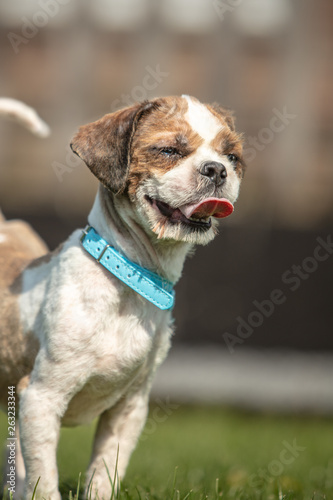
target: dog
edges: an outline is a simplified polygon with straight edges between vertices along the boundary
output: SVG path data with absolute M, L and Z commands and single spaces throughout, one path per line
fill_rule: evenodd
M 20 489 L 25 473 L 24 496 L 29 499 L 39 478 L 37 498 L 59 500 L 56 449 L 61 425 L 70 426 L 85 424 L 99 417 L 89 468 L 86 475 L 86 495 L 107 499 L 112 492 L 107 472 L 123 477 L 130 457 L 146 420 L 149 394 L 155 371 L 167 354 L 173 329 L 171 312 L 174 302 L 174 286 L 181 276 L 184 260 L 197 244 L 206 245 L 217 235 L 218 219 L 231 215 L 245 170 L 241 135 L 236 132 L 232 113 L 216 104 L 208 105 L 188 95 L 158 98 L 129 106 L 80 128 L 71 143 L 72 151 L 80 157 L 99 181 L 99 189 L 85 228 L 76 230 L 59 248 L 50 253 L 39 237 L 25 223 L 0 221 L 0 299 L 1 307 L 0 330 L 0 402 L 7 408 L 9 386 L 19 397 L 19 439 L 17 446 L 17 461 L 21 463 L 16 489 Z M 24 466 L 20 456 L 19 442 L 21 444 Z

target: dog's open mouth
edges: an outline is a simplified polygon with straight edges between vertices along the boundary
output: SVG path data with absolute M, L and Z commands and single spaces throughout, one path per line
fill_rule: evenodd
M 154 199 L 146 196 L 146 198 L 152 206 L 160 212 L 163 216 L 167 217 L 170 222 L 175 224 L 181 222 L 192 228 L 210 229 L 211 225 L 211 217 L 222 218 L 226 217 L 233 212 L 233 206 L 231 202 L 224 198 L 208 198 L 196 204 L 192 204 L 184 205 L 178 208 L 173 208 L 168 204 L 160 200 Z

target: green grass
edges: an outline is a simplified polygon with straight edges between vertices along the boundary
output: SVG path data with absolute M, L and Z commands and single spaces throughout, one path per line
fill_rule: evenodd
M 224 499 L 247 500 L 312 500 L 333 499 L 333 420 L 311 417 L 282 417 L 270 415 L 249 414 L 213 407 L 194 407 L 182 406 L 170 412 L 163 422 L 157 423 L 154 417 L 154 406 L 151 411 L 146 430 L 133 455 L 119 495 L 113 497 L 125 500 L 183 500 Z M 58 453 L 59 468 L 63 498 L 69 498 L 69 491 L 76 493 L 79 474 L 87 467 L 94 430 L 93 426 L 86 428 L 62 429 Z M 0 418 L 0 439 L 4 440 L 6 436 L 5 417 Z M 288 449 L 294 444 L 303 449 L 292 452 Z

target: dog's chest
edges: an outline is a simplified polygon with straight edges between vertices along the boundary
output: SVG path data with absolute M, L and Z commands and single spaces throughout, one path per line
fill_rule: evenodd
M 83 365 L 88 375 L 84 384 L 76 393 L 70 402 L 63 421 L 65 425 L 76 425 L 89 422 L 106 410 L 112 407 L 122 398 L 130 392 L 146 387 L 156 369 L 166 356 L 170 345 L 170 337 L 171 331 L 167 314 L 159 321 L 153 321 L 148 317 L 140 322 L 135 316 L 123 318 L 114 317 L 110 328 L 94 338 L 94 341 L 86 352 L 86 359 Z

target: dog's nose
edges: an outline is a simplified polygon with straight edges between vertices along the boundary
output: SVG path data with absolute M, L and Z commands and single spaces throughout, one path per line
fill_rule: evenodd
M 227 172 L 225 166 L 221 163 L 213 161 L 208 161 L 203 163 L 200 169 L 200 173 L 203 175 L 207 177 L 218 186 L 222 185 L 224 183 L 225 179 L 227 176 Z

